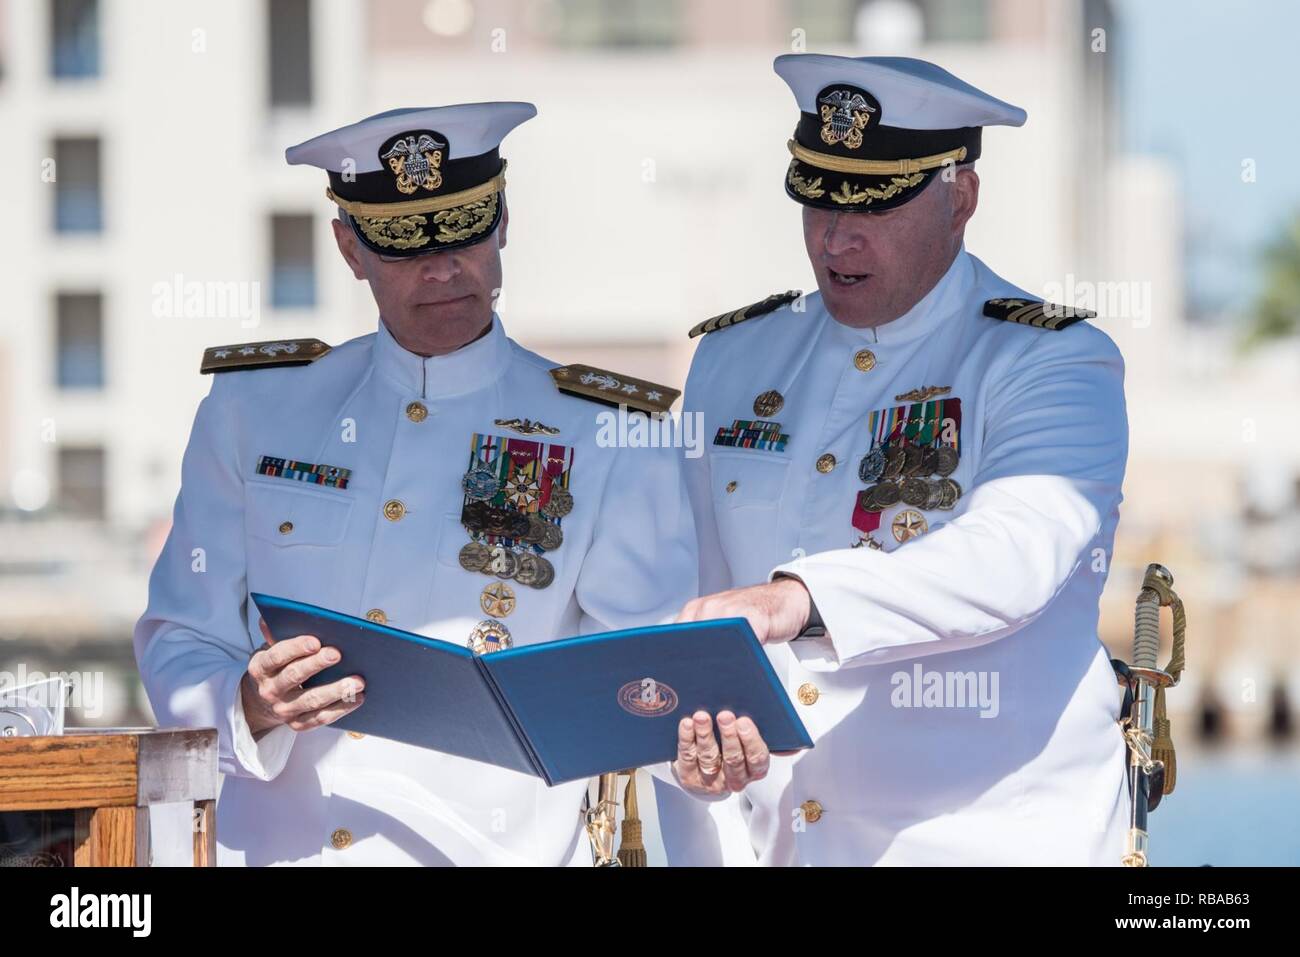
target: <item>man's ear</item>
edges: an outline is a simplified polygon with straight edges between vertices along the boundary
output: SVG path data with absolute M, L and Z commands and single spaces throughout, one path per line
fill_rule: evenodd
M 508 206 L 506 202 L 504 193 L 501 193 L 502 214 L 500 222 L 498 226 L 498 249 L 505 248 L 507 240 L 507 230 L 509 217 Z
M 336 218 L 331 223 L 337 245 L 342 256 L 351 269 L 355 278 L 364 281 L 367 277 L 361 262 L 359 246 L 356 236 L 350 226 L 346 225 Z
M 953 187 L 953 228 L 956 233 L 962 233 L 967 223 L 976 210 L 978 203 L 980 181 L 977 173 L 972 168 L 959 168 Z

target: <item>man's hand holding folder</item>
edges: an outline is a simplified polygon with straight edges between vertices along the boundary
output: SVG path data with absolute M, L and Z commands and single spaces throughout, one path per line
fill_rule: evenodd
M 301 731 L 327 725 L 416 745 L 540 777 L 550 786 L 622 768 L 674 761 L 683 787 L 702 797 L 726 795 L 766 775 L 770 749 L 758 729 L 779 749 L 807 748 L 811 741 L 750 625 L 740 618 L 695 621 L 587 635 L 478 654 L 458 645 L 283 598 L 253 594 L 270 632 L 282 638 L 254 654 L 243 686 L 250 727 L 268 729 L 282 723 Z M 361 709 L 360 687 L 375 699 Z M 711 714 L 719 717 L 716 737 Z
M 714 734 L 714 721 L 706 711 L 698 711 L 690 718 L 682 718 L 678 728 L 678 756 L 673 766 L 677 779 L 687 791 L 706 797 L 712 797 L 741 791 L 751 783 L 765 777 L 769 770 L 770 752 L 753 721 L 747 717 L 736 718 L 730 711 L 720 711 L 717 716 L 717 738 Z M 739 617 L 745 617 L 762 645 L 795 639 L 808 621 L 811 605 L 808 591 L 797 578 L 783 578 L 767 584 L 731 590 L 695 599 L 687 603 L 676 621 L 683 622 Z
M 297 732 L 327 725 L 352 712 L 364 702 L 364 680 L 356 674 L 325 685 L 303 690 L 302 684 L 320 672 L 339 663 L 342 655 L 336 648 L 324 647 L 314 635 L 301 635 L 276 642 L 264 619 L 259 619 L 259 625 L 266 644 L 253 654 L 241 683 L 241 698 L 246 720 L 255 739 L 277 726 L 285 724 Z

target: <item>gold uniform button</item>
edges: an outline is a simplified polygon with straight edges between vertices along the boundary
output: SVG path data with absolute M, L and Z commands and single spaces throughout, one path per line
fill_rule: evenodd
M 412 401 L 405 407 L 405 413 L 409 420 L 416 423 L 424 422 L 428 415 L 428 409 L 424 404 L 418 401 Z
M 291 533 L 294 527 L 293 523 L 290 521 L 283 521 L 278 527 L 279 532 L 282 534 L 287 534 Z
M 804 683 L 798 689 L 797 694 L 800 701 L 805 705 L 813 705 L 819 698 L 820 693 L 818 688 L 812 683 Z
M 873 352 L 867 349 L 862 349 L 855 353 L 853 361 L 856 369 L 862 372 L 869 372 L 876 364 L 876 358 Z
M 386 625 L 388 620 L 385 612 L 381 609 L 377 608 L 373 608 L 367 612 L 365 616 L 370 622 L 381 625 Z
M 731 480 L 726 484 L 725 489 L 728 494 L 733 493 L 737 489 L 738 485 L 737 481 Z
M 340 828 L 333 831 L 331 835 L 331 843 L 332 847 L 338 850 L 343 850 L 350 846 L 353 841 L 353 836 L 350 831 L 344 828 Z
M 366 735 L 364 733 L 353 731 L 348 731 L 347 733 L 348 737 L 357 740 L 363 739 Z
M 400 501 L 395 499 L 387 501 L 383 508 L 383 513 L 388 520 L 395 522 L 401 520 L 406 513 L 406 506 Z
M 804 819 L 807 823 L 812 824 L 820 820 L 823 813 L 823 809 L 819 802 L 815 800 L 807 800 L 800 805 L 801 809 L 803 813 Z
M 836 467 L 837 461 L 834 455 L 830 453 L 825 453 L 816 460 L 816 467 L 819 472 L 825 474 L 830 472 Z

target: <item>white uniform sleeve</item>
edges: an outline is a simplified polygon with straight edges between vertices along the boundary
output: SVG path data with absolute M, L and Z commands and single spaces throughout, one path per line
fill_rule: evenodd
M 1012 633 L 1040 614 L 1079 566 L 1096 560 L 1089 550 L 1111 510 L 1118 506 L 1128 450 L 1121 355 L 1108 337 L 1094 328 L 1083 326 L 1037 334 L 1006 371 L 991 370 L 980 467 L 967 494 L 967 507 L 953 521 L 888 553 L 861 548 L 826 551 L 785 564 L 771 572 L 795 575 L 805 583 L 827 627 L 826 638 L 793 641 L 791 648 L 809 670 L 831 670 L 859 664 L 876 664 L 978 646 Z
M 142 680 L 160 726 L 213 727 L 219 732 L 219 768 L 223 774 L 271 780 L 284 768 L 296 735 L 288 726 L 277 727 L 255 741 L 245 720 L 239 686 L 253 650 L 261 645 L 260 636 L 255 643 L 247 630 L 243 485 L 237 451 L 238 433 L 232 413 L 233 373 L 216 375 L 210 395 L 200 404 L 182 464 L 182 487 L 175 505 L 172 528 L 150 579 L 148 607 L 136 626 L 134 636 L 135 653 Z
M 712 500 L 711 463 L 705 445 L 711 438 L 701 430 L 699 437 L 701 444 L 700 455 L 685 460 L 686 481 L 699 545 L 700 585 L 702 595 L 714 594 L 732 587 L 731 573 L 721 542 Z M 704 420 L 702 392 L 711 374 L 706 369 L 708 336 L 699 345 L 688 376 L 683 403 L 683 416 L 695 415 Z
M 682 473 L 682 448 L 632 448 L 604 450 L 614 458 L 598 503 L 586 504 L 599 510 L 592 539 L 578 576 L 575 592 L 582 614 L 582 634 L 673 622 L 684 604 L 698 594 L 697 553 L 692 516 L 687 502 Z

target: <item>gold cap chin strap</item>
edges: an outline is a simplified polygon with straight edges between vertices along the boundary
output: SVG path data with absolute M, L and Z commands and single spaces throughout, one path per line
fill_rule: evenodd
M 458 192 L 416 200 L 387 203 L 369 203 L 343 199 L 327 186 L 326 195 L 331 201 L 353 216 L 364 218 L 387 218 L 441 211 L 465 205 L 482 199 L 504 189 L 506 162 L 502 159 L 502 169 L 497 175 L 483 184 Z
M 788 141 L 788 149 L 796 159 L 817 168 L 840 173 L 877 176 L 894 175 L 910 175 L 941 166 L 949 162 L 961 163 L 967 155 L 967 148 L 963 146 L 946 152 L 913 159 L 885 160 L 872 160 L 854 159 L 813 151 L 798 144 L 793 138 Z

